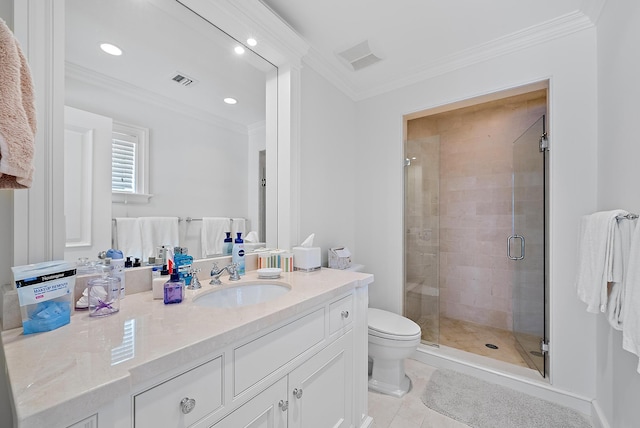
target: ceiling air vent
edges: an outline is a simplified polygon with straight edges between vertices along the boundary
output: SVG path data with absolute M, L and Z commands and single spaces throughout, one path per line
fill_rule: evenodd
M 171 78 L 173 81 L 183 86 L 189 86 L 198 83 L 198 81 L 193 78 L 188 76 L 185 74 L 180 72 L 176 72 Z
M 376 56 L 371 49 L 367 40 L 345 50 L 337 53 L 338 57 L 345 61 L 355 72 L 363 68 L 375 64 L 383 59 L 378 56 Z

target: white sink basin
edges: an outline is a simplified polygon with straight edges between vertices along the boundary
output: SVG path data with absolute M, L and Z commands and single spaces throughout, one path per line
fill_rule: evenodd
M 207 307 L 224 308 L 233 308 L 246 306 L 264 302 L 274 299 L 287 293 L 291 290 L 290 286 L 284 283 L 272 282 L 267 283 L 263 282 L 248 282 L 246 283 L 225 287 L 201 294 L 195 297 L 193 301 L 196 305 Z

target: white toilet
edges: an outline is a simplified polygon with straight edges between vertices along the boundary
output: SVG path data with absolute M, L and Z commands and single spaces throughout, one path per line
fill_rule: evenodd
M 421 338 L 421 329 L 416 323 L 409 319 L 388 311 L 372 308 L 368 308 L 368 354 L 372 362 L 372 369 L 369 378 L 369 389 L 392 396 L 401 397 L 411 389 L 411 382 L 404 370 L 404 359 L 412 355 L 419 345 Z

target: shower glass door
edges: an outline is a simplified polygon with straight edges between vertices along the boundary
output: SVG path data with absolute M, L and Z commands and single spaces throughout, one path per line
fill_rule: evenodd
M 513 269 L 512 302 L 513 332 L 520 352 L 529 366 L 536 369 L 545 377 L 546 367 L 546 355 L 542 353 L 541 342 L 546 344 L 545 283 L 545 215 L 546 211 L 545 190 L 546 183 L 545 168 L 546 149 L 542 148 L 541 138 L 545 138 L 545 116 L 542 116 L 513 143 L 512 234 L 508 239 L 507 246 L 508 257 Z

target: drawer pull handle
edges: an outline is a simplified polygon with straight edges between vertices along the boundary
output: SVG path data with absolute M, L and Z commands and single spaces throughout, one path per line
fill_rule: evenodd
M 293 395 L 298 399 L 300 399 L 302 397 L 303 391 L 302 389 L 295 388 L 293 391 Z
M 288 407 L 288 401 L 280 400 L 278 404 L 278 405 L 281 409 L 283 412 L 287 411 Z
M 184 414 L 188 414 L 189 413 L 194 409 L 196 404 L 196 400 L 192 398 L 190 398 L 186 397 L 181 400 L 180 404 L 182 413 Z
M 345 310 L 341 312 L 341 317 L 345 319 L 349 317 L 349 311 L 348 311 Z

